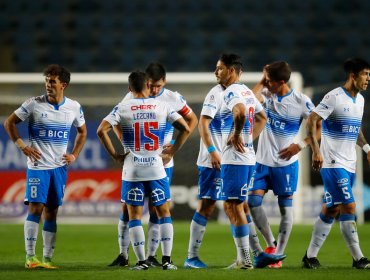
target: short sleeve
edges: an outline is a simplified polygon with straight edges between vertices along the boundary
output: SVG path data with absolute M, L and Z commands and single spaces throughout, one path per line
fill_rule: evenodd
M 307 119 L 310 114 L 315 107 L 313 103 L 309 97 L 303 94 L 302 105 L 302 117 L 305 119 Z
M 23 121 L 27 119 L 30 116 L 34 109 L 36 100 L 35 97 L 34 97 L 27 100 L 16 110 L 14 112 L 17 116 L 18 117 Z
M 313 110 L 316 113 L 325 120 L 329 117 L 329 116 L 334 110 L 336 103 L 336 98 L 335 94 L 331 93 L 327 93 L 317 107 Z
M 121 117 L 119 113 L 119 107 L 117 104 L 112 110 L 104 119 L 104 120 L 108 122 L 113 126 L 115 126 L 119 124 L 121 119 Z
M 201 110 L 201 115 L 210 116 L 208 117 L 214 118 L 214 117 L 218 111 L 219 111 L 220 107 L 219 97 L 220 93 L 216 93 L 212 91 L 210 91 L 207 95 L 203 103 L 202 112 Z
M 77 104 L 75 111 L 75 118 L 73 122 L 73 125 L 76 127 L 81 127 L 84 123 L 85 125 L 84 113 L 82 107 L 79 103 L 76 102 Z

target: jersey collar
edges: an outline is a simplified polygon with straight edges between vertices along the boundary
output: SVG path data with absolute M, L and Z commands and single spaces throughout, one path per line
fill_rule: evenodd
M 356 94 L 356 97 L 352 97 L 346 89 L 342 86 L 341 87 L 342 89 L 347 96 L 352 99 L 352 101 L 355 105 L 357 96 Z
M 66 98 L 64 95 L 62 102 L 58 104 L 54 104 L 52 103 L 48 100 L 47 95 L 45 95 L 46 99 L 47 102 L 54 107 L 55 110 L 59 110 L 60 106 L 61 106 L 65 103 L 66 99 Z

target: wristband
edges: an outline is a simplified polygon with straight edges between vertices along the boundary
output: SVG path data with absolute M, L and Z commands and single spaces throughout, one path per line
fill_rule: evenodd
M 365 144 L 362 148 L 365 153 L 366 153 L 367 155 L 370 150 L 370 145 L 369 144 Z
M 304 140 L 301 141 L 297 143 L 297 144 L 302 151 L 306 146 L 307 146 Z
M 211 153 L 217 150 L 216 149 L 212 144 L 210 147 L 209 145 L 207 149 L 209 153 Z
M 175 144 L 175 140 L 171 140 L 169 144 L 174 145 Z
M 21 138 L 19 138 L 14 142 L 17 147 L 22 150 L 27 146 L 23 141 Z

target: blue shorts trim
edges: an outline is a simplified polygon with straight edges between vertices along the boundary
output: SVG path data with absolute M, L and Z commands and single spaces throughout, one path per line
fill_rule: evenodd
M 121 200 L 129 205 L 140 206 L 144 206 L 144 199 L 147 195 L 151 200 L 153 206 L 158 206 L 163 204 L 170 200 L 170 192 L 167 177 L 158 180 L 148 181 L 142 181 L 136 182 L 122 181 Z
M 298 161 L 296 161 L 291 164 L 283 167 L 271 167 L 258 163 L 256 165 L 256 171 L 254 175 L 252 180 L 251 187 L 248 191 L 259 190 L 263 190 L 268 191 L 270 188 L 274 193 L 275 195 L 286 196 L 292 196 L 297 189 L 298 177 L 298 167 L 299 169 Z
M 218 200 L 222 200 L 222 186 L 221 171 L 216 169 L 205 167 L 198 167 L 198 172 L 199 170 L 198 177 L 198 199 L 205 199 Z
M 355 200 L 353 194 L 352 189 L 355 179 L 355 174 L 348 171 L 343 168 L 322 168 L 320 172 L 323 180 L 324 186 L 324 202 L 327 206 L 329 208 L 333 206 L 343 204 L 348 204 L 356 201 Z
M 25 196 L 24 203 L 28 205 L 30 203 L 42 203 L 49 207 L 57 207 L 63 204 L 63 201 L 67 178 L 67 166 L 63 166 L 58 168 L 46 170 L 37 170 L 27 169 L 27 175 L 26 192 Z
M 222 191 L 223 189 L 222 196 L 223 200 L 236 200 L 245 201 L 247 197 L 248 193 L 249 184 L 253 174 L 255 165 L 236 165 L 222 164 L 221 167 L 222 183 L 223 181 Z

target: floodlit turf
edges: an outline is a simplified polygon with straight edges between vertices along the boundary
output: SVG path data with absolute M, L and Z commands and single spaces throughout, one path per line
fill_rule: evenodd
M 339 229 L 340 224 L 336 223 L 319 255 L 319 259 L 324 268 L 314 271 L 301 268 L 301 259 L 308 245 L 311 234 L 312 226 L 295 226 L 286 253 L 288 257 L 283 263 L 284 267 L 280 269 L 255 269 L 251 271 L 230 271 L 221 269 L 232 263 L 236 255 L 233 241 L 228 226 L 209 222 L 200 255 L 202 260 L 211 267 L 206 270 L 186 270 L 182 266 L 186 256 L 189 232 L 189 222 L 174 223 L 175 233 L 175 239 L 173 253 L 174 263 L 179 266 L 179 271 L 163 271 L 159 269 L 151 269 L 147 271 L 131 271 L 127 268 L 112 268 L 106 266 L 118 255 L 117 234 L 117 225 L 59 225 L 56 248 L 53 260 L 60 268 L 56 270 L 48 270 L 42 269 L 30 271 L 24 268 L 24 254 L 23 225 L 0 224 L 0 280 L 10 279 L 15 280 L 19 279 L 38 280 L 45 279 L 62 280 L 87 279 L 92 280 L 101 279 L 170 279 L 274 279 L 294 280 L 315 279 L 370 279 L 370 270 L 364 271 L 356 270 L 351 268 L 352 260 Z M 370 256 L 370 224 L 359 227 L 360 243 L 365 255 Z M 36 253 L 41 259 L 42 253 L 42 242 L 40 234 Z M 135 257 L 130 249 L 130 265 L 135 264 Z

